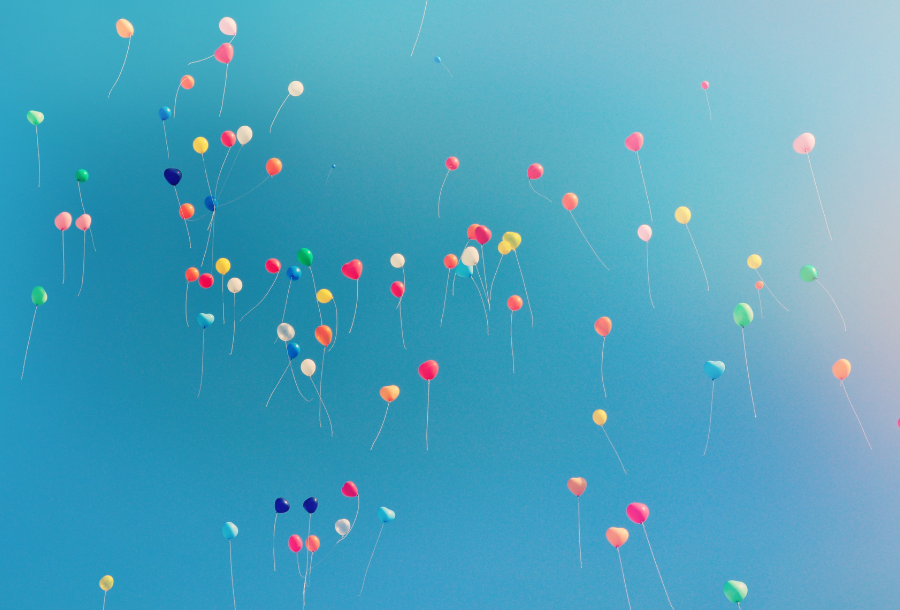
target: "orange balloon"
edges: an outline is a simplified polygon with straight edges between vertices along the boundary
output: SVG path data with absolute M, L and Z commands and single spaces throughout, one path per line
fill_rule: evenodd
M 760 281 L 755 282 L 755 286 L 757 290 L 761 290 L 764 286 L 764 282 Z
M 606 337 L 611 331 L 611 326 L 612 326 L 610 318 L 606 317 L 601 317 L 595 322 L 594 327 L 596 332 L 601 336 Z
M 195 211 L 194 207 L 189 203 L 185 203 L 180 206 L 179 211 L 179 215 L 184 219 L 189 219 L 194 215 Z
M 474 240 L 475 238 L 475 230 L 481 225 L 475 224 L 473 224 L 468 227 L 467 232 L 467 236 L 469 240 Z
M 389 386 L 381 387 L 380 394 L 381 398 L 389 403 L 394 401 L 399 396 L 400 390 L 398 386 L 393 385 Z
M 312 535 L 307 538 L 306 544 L 307 548 L 310 552 L 314 552 L 320 548 L 320 542 L 316 535 Z
M 458 264 L 458 259 L 454 254 L 449 254 L 445 256 L 443 261 L 445 266 L 449 269 L 454 269 Z
M 199 278 L 200 274 L 199 269 L 192 267 L 186 270 L 185 275 L 188 282 L 191 282 L 195 281 Z
M 123 38 L 130 38 L 134 33 L 134 27 L 128 20 L 124 19 L 120 19 L 115 23 L 116 30 L 119 36 Z
M 629 536 L 627 529 L 623 528 L 610 527 L 606 532 L 606 536 L 611 545 L 618 548 L 625 544 Z
M 332 330 L 327 325 L 323 325 L 318 327 L 315 331 L 315 336 L 318 342 L 324 346 L 330 345 L 332 338 Z
M 189 75 L 184 75 L 181 79 L 180 83 L 182 88 L 189 89 L 193 88 L 195 81 L 193 77 Z
M 577 477 L 579 478 L 570 478 L 567 483 L 568 488 L 572 493 L 578 497 L 583 494 L 586 488 L 587 484 L 586 480 L 583 478 Z
M 851 365 L 849 361 L 845 359 L 841 359 L 834 363 L 832 370 L 835 377 L 842 381 L 849 376 L 851 369 Z
M 282 162 L 276 158 L 272 158 L 267 161 L 266 166 L 266 170 L 270 177 L 276 175 L 281 172 L 282 168 Z
M 516 311 L 520 310 L 523 305 L 522 299 L 517 295 L 512 295 L 507 302 L 508 308 L 512 311 Z
M 573 193 L 568 193 L 563 196 L 562 200 L 562 204 L 565 209 L 570 211 L 575 209 L 578 204 L 578 197 Z

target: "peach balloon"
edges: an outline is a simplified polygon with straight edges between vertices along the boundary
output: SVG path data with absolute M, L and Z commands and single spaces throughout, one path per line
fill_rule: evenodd
M 621 528 L 611 527 L 606 531 L 606 536 L 611 545 L 618 549 L 620 547 L 628 540 L 629 534 L 626 528 Z
M 626 138 L 625 145 L 627 149 L 633 152 L 637 152 L 641 149 L 643 145 L 644 139 L 643 135 L 639 132 L 635 132 Z
M 83 214 L 76 219 L 75 223 L 77 228 L 83 231 L 87 231 L 91 225 L 91 216 L 87 214 Z
M 707 90 L 709 87 L 709 83 L 706 81 L 702 81 L 701 86 L 702 89 Z
M 320 542 L 316 535 L 312 535 L 307 538 L 306 543 L 307 548 L 310 552 L 314 552 L 318 550 L 320 546 Z
M 651 238 L 652 234 L 652 229 L 647 225 L 641 225 L 638 230 L 637 233 L 640 239 L 648 243 Z
M 757 290 L 761 290 L 764 286 L 764 282 L 760 281 L 755 282 L 755 286 Z
M 611 331 L 611 319 L 607 317 L 600 317 L 594 324 L 594 328 L 597 333 L 605 338 Z
M 567 483 L 568 488 L 572 493 L 578 497 L 583 494 L 586 488 L 587 484 L 586 480 L 583 478 L 577 477 L 579 478 L 570 478 Z
M 180 84 L 182 88 L 187 89 L 191 89 L 195 85 L 195 81 L 193 77 L 189 75 L 186 75 L 181 78 Z
M 400 391 L 399 387 L 394 385 L 390 386 L 386 386 L 381 388 L 380 393 L 381 398 L 389 403 L 390 403 L 397 399 L 399 395 Z
M 563 196 L 562 200 L 562 204 L 565 209 L 569 211 L 573 210 L 577 207 L 578 203 L 578 197 L 573 193 L 568 193 Z
M 123 38 L 130 38 L 134 33 L 134 27 L 128 20 L 124 19 L 119 19 L 116 23 L 116 30 L 119 36 Z
M 539 164 L 536 163 L 529 166 L 527 171 L 527 175 L 529 179 L 534 180 L 539 179 L 542 175 L 544 171 L 543 167 Z
M 443 263 L 445 267 L 449 269 L 454 269 L 458 264 L 458 259 L 454 254 L 449 254 L 444 257 Z
M 64 231 L 70 228 L 72 221 L 72 216 L 67 212 L 62 212 L 55 218 L 54 223 L 57 229 Z
M 848 360 L 844 359 L 840 359 L 833 364 L 832 371 L 835 377 L 842 381 L 849 376 L 851 369 L 851 364 Z
M 804 133 L 796 138 L 793 143 L 793 149 L 800 154 L 807 154 L 812 151 L 815 145 L 815 137 L 810 133 Z

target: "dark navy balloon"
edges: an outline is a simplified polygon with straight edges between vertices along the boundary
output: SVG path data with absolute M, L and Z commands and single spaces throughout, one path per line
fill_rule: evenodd
M 175 186 L 181 181 L 182 177 L 182 173 L 180 170 L 173 168 L 168 168 L 164 170 L 164 176 L 166 180 L 170 185 Z
M 297 266 L 290 266 L 286 271 L 288 277 L 292 280 L 297 280 L 301 278 L 302 273 L 301 269 Z
M 318 501 L 315 497 L 311 497 L 306 499 L 303 503 L 303 507 L 309 514 L 313 514 L 317 509 L 318 505 Z
M 218 205 L 218 202 L 216 198 L 211 196 L 206 196 L 204 203 L 206 208 L 211 211 L 215 211 Z
M 287 352 L 291 360 L 295 359 L 300 353 L 300 346 L 296 343 L 287 343 Z
M 283 498 L 278 497 L 276 500 L 274 505 L 276 513 L 280 513 L 279 514 L 288 512 L 290 509 L 290 505 L 288 501 Z
M 161 120 L 164 121 L 172 117 L 172 110 L 167 107 L 161 107 L 158 112 Z

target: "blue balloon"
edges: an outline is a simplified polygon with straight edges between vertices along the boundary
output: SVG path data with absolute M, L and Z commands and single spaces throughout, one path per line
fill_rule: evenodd
M 286 273 L 292 281 L 298 280 L 302 274 L 302 270 L 297 266 L 292 266 L 286 269 Z
M 720 377 L 724 373 L 725 367 L 725 363 L 718 361 L 709 361 L 704 364 L 704 372 L 708 375 L 710 379 L 714 381 Z
M 332 169 L 336 168 L 336 165 L 334 164 L 330 167 L 332 167 Z
M 472 266 L 468 266 L 463 264 L 458 264 L 455 269 L 458 276 L 462 278 L 467 278 L 473 275 L 474 271 Z
M 213 324 L 214 320 L 214 316 L 211 314 L 199 313 L 197 317 L 197 321 L 200 326 L 204 329 L 208 327 Z
M 303 507 L 309 514 L 313 514 L 317 509 L 318 505 L 318 501 L 315 497 L 311 497 L 306 499 L 303 503 Z
M 211 211 L 215 211 L 218 205 L 218 202 L 216 198 L 212 196 L 206 196 L 204 203 L 206 208 Z
M 161 120 L 164 121 L 172 117 L 172 110 L 168 107 L 163 106 L 159 109 L 158 113 Z
M 164 170 L 164 176 L 167 182 L 174 187 L 181 181 L 182 177 L 182 173 L 180 170 L 173 168 L 168 168 Z
M 380 507 L 378 510 L 378 516 L 380 520 L 384 523 L 389 523 L 395 519 L 395 514 L 392 510 L 385 507 Z
M 441 63 L 441 58 L 437 56 L 435 56 L 434 59 L 435 63 Z
M 237 526 L 230 522 L 226 522 L 223 526 L 222 531 L 224 537 L 229 540 L 236 538 L 238 534 L 238 530 Z
M 300 353 L 300 346 L 296 343 L 292 342 L 287 344 L 287 352 L 290 359 L 291 360 L 295 359 Z
M 276 513 L 280 513 L 279 514 L 288 512 L 290 508 L 289 502 L 283 498 L 280 497 L 276 499 L 274 506 Z

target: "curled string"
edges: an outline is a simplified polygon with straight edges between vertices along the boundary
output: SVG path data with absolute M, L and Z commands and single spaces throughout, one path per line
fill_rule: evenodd
M 825 222 L 827 231 L 829 235 L 829 239 L 832 240 L 832 238 L 825 213 L 824 209 L 818 189 L 817 184 L 813 170 L 811 164 L 811 162 L 808 151 L 807 156 L 817 195 Z
M 205 157 L 203 153 L 201 153 L 201 159 L 203 164 L 204 172 L 206 179 L 210 196 L 214 195 L 213 194 L 210 184 L 207 171 L 205 165 Z
M 110 90 L 108 94 L 108 100 L 112 91 L 118 82 L 124 69 L 125 64 L 127 60 L 128 53 L 130 49 L 130 43 L 133 36 L 129 36 L 129 39 L 126 51 L 126 55 L 119 73 L 116 80 Z
M 608 434 L 605 429 L 605 426 L 600 426 L 606 436 L 616 456 L 620 463 L 620 465 L 623 469 L 623 471 L 627 476 L 627 472 L 625 469 L 621 459 Z
M 582 556 L 581 542 L 580 521 L 580 495 L 577 499 L 578 528 L 579 557 L 579 567 L 583 569 Z
M 270 394 L 270 395 L 265 406 L 267 408 L 272 396 L 273 396 L 274 392 L 280 384 L 280 383 L 284 376 L 290 366 L 290 359 L 288 363 L 283 371 L 275 387 Z M 274 549 L 273 551 L 273 561 L 274 559 Z M 274 531 L 273 536 L 274 538 Z
M 321 397 L 321 395 L 318 389 L 313 381 L 311 375 L 309 378 L 311 382 L 316 390 L 318 396 L 320 401 L 320 405 L 325 409 L 328 419 L 331 431 L 331 435 L 333 438 L 333 428 L 332 423 L 330 419 L 330 415 L 327 410 L 327 407 Z
M 224 106 L 224 103 L 225 91 L 227 87 L 227 80 L 228 64 L 226 64 L 226 68 L 225 81 L 223 88 L 223 94 L 221 103 L 219 116 L 221 116 L 221 113 Z
M 835 301 L 830 293 L 817 278 L 816 281 L 823 289 L 832 301 L 836 308 L 842 321 L 845 332 L 846 330 L 846 324 L 843 317 L 841 312 Z
M 350 329 L 347 333 L 351 333 L 355 320 L 358 305 L 359 293 L 359 281 L 357 278 L 356 283 L 356 301 L 354 309 L 354 313 Z
M 290 369 L 292 373 L 292 376 L 294 380 L 295 386 L 298 392 L 301 396 L 307 402 L 311 401 L 311 398 L 307 399 L 300 390 L 296 378 L 294 371 L 292 367 L 292 360 L 290 363 Z
M 200 386 L 198 390 L 198 395 L 198 399 L 202 390 L 203 375 L 204 369 L 205 345 L 205 327 L 202 333 L 202 340 L 201 363 L 201 375 Z
M 603 262 L 598 255 L 589 241 L 586 237 L 584 233 L 571 210 L 569 210 L 570 215 L 575 223 L 579 231 L 587 244 L 597 259 L 606 270 L 609 271 L 609 268 Z
M 650 241 L 646 242 L 647 250 L 647 270 L 648 288 L 648 292 L 652 307 L 655 309 L 655 305 L 653 304 L 651 287 L 650 286 L 649 258 L 649 242 Z
M 603 374 L 603 367 L 605 347 L 605 337 L 604 335 L 601 350 L 601 381 L 604 392 L 604 397 L 607 397 L 605 386 L 605 382 Z
M 185 304 L 184 308 L 186 325 L 187 326 L 189 327 L 189 324 L 187 316 L 187 306 L 188 294 L 190 283 L 191 282 L 186 282 Z
M 277 274 L 272 284 L 265 294 L 263 298 L 252 308 L 244 314 L 240 320 L 241 321 L 251 312 L 263 302 L 268 295 L 274 285 L 277 282 L 278 276 Z
M 530 180 L 529 178 L 528 183 L 533 192 L 548 201 L 548 202 L 553 203 L 551 200 L 544 195 L 538 192 L 533 188 L 532 182 L 531 178 Z
M 776 301 L 780 305 L 786 310 L 784 311 L 789 311 L 777 298 L 774 294 L 769 287 L 767 282 L 765 282 L 757 270 L 756 272 L 761 281 L 763 281 L 765 287 L 773 297 Z
M 240 199 L 249 194 L 255 190 L 270 178 L 272 177 L 270 176 L 264 179 L 264 180 L 254 187 L 249 191 L 238 197 L 237 198 L 222 204 L 218 207 L 220 207 L 227 205 Z M 224 190 L 224 183 L 223 185 L 223 192 Z M 226 180 L 227 183 L 227 177 Z
M 236 293 L 233 293 L 233 334 L 231 347 L 229 355 L 232 355 L 236 331 Z
M 286 308 L 288 303 L 290 290 L 293 282 L 289 279 L 287 295 L 286 296 L 281 323 L 284 323 L 286 312 Z M 277 343 L 278 338 L 277 336 L 273 343 Z
M 39 146 L 39 139 L 38 130 L 37 126 L 35 126 L 36 132 L 36 140 L 38 160 L 39 170 L 39 174 L 38 187 L 40 187 L 41 171 L 40 151 Z
M 485 312 L 486 324 L 487 333 L 489 336 L 489 324 L 487 310 L 485 306 L 483 297 L 482 297 L 480 289 L 478 288 L 478 284 L 475 282 L 474 277 L 470 276 L 472 280 L 483 306 L 484 314 Z
M 764 318 L 762 307 L 761 298 L 761 292 L 762 291 L 758 290 L 758 294 L 760 310 L 760 317 L 763 318 Z
M 178 94 L 181 88 L 181 81 L 179 81 L 179 84 L 176 90 L 176 94 L 173 107 L 173 119 L 175 116 L 175 114 L 177 110 L 177 100 Z
M 269 133 L 271 133 L 272 127 L 279 113 L 284 104 L 290 96 L 290 92 L 284 100 L 277 111 L 275 117 L 274 117 L 272 122 L 270 125 Z
M 334 304 L 335 312 L 335 326 L 334 339 L 331 345 L 328 350 L 330 352 L 333 348 L 335 346 L 338 334 L 338 311 L 336 305 L 336 301 L 332 295 L 332 303 Z
M 712 120 L 711 113 L 711 108 L 709 102 L 708 95 L 708 91 L 704 90 L 704 92 L 706 95 L 706 99 L 708 106 L 709 116 L 710 120 Z
M 316 301 L 319 314 L 320 318 L 320 325 L 324 324 L 321 312 L 321 308 L 317 296 L 318 291 L 316 286 L 315 281 L 314 275 L 310 264 L 309 269 L 313 284 L 314 290 L 314 297 Z
M 223 159 L 223 163 L 220 167 L 220 171 L 217 176 L 216 187 L 215 192 L 218 193 L 218 185 L 221 174 L 228 157 L 230 153 L 231 147 L 228 147 L 228 149 L 226 153 L 226 157 Z
M 702 269 L 707 286 L 707 290 L 709 291 L 708 277 L 705 271 L 705 267 L 704 267 L 698 250 L 691 233 L 687 224 L 684 225 L 688 232 L 695 249 L 696 254 L 697 252 L 698 259 L 701 265 L 701 269 Z
M 372 446 L 370 448 L 370 452 L 374 447 L 374 445 L 377 441 L 378 437 L 379 437 L 384 425 L 389 410 L 390 402 L 388 402 L 383 420 L 375 439 L 373 442 Z
M 85 271 L 86 251 L 86 236 L 83 231 L 83 263 L 82 270 L 81 283 L 77 297 L 78 295 L 79 297 L 83 288 L 84 275 Z
M 438 207 L 438 216 L 440 219 L 440 204 L 442 193 L 443 188 L 446 181 L 449 175 L 450 171 L 449 169 L 448 169 L 444 179 L 441 186 L 439 194 Z
M 420 25 L 415 42 L 410 55 L 412 57 L 414 53 L 421 31 L 424 22 L 425 14 L 427 10 L 427 0 L 426 0 Z
M 639 163 L 639 167 L 645 192 L 645 195 L 647 199 L 648 207 L 650 214 L 651 222 L 653 221 L 652 212 L 652 208 L 650 205 L 649 196 L 647 190 L 646 184 L 642 170 L 641 162 L 640 161 L 639 154 L 636 150 L 637 159 Z
M 755 402 L 753 398 L 752 385 L 750 379 L 748 360 L 747 361 L 746 345 L 744 331 L 742 326 L 742 339 L 744 348 L 745 362 L 745 366 L 747 371 L 748 381 L 748 386 L 750 390 L 751 400 L 753 407 L 754 416 L 756 419 Z
M 167 158 L 170 157 L 169 146 L 168 148 L 167 137 L 167 133 L 165 125 L 165 121 L 163 121 L 164 135 L 167 151 Z
M 210 240 L 213 234 L 212 231 L 212 227 L 215 215 L 215 212 L 213 212 L 210 222 L 207 227 L 208 237 L 204 251 L 201 263 L 201 269 L 205 261 L 205 257 L 210 244 Z
M 495 273 L 492 279 L 492 280 L 489 292 L 489 299 L 492 298 L 492 291 L 495 279 L 499 270 L 499 267 L 502 262 L 504 256 L 502 253 L 501 256 L 498 262 L 497 268 L 495 269 Z
M 37 306 L 35 306 L 35 311 L 34 311 L 32 323 L 30 328 L 28 341 L 26 347 L 25 357 L 23 361 L 23 367 L 21 376 L 20 380 L 24 378 L 24 373 L 25 367 L 27 360 L 27 355 L 30 345 L 30 340 L 32 335 L 34 323 L 36 316 Z
M 229 172 L 226 176 L 226 179 L 224 183 L 223 181 L 223 188 L 222 192 L 224 193 L 224 190 L 231 172 L 236 164 L 236 162 L 243 148 L 243 145 L 241 145 L 234 161 L 233 162 L 232 166 L 229 170 Z
M 445 295 L 442 310 L 441 320 L 440 323 L 440 327 L 442 327 L 442 323 L 445 311 L 446 305 L 447 294 L 449 286 L 450 276 L 451 270 L 448 269 L 447 281 L 445 287 Z

